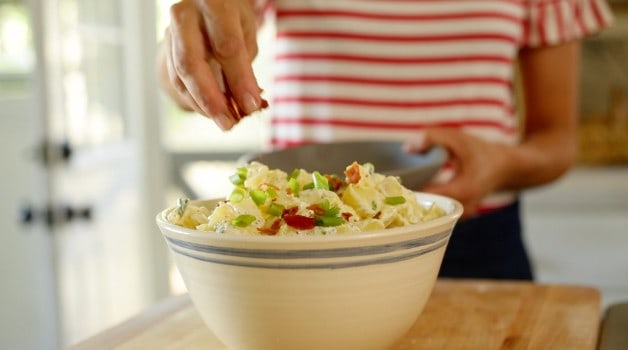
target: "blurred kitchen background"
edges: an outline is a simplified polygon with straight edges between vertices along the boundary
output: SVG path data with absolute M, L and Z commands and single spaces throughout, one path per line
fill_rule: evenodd
M 153 219 L 156 213 L 181 195 L 206 196 L 224 195 L 225 182 L 240 154 L 262 149 L 266 137 L 264 113 L 247 119 L 232 132 L 223 133 L 205 118 L 181 112 L 158 91 L 154 65 L 155 51 L 168 19 L 169 0 L 0 0 L 0 135 L 1 139 L 0 266 L 0 349 L 60 349 L 126 319 L 171 294 L 184 292 Z M 619 301 L 628 301 L 628 1 L 611 0 L 616 18 L 614 27 L 583 42 L 581 121 L 580 133 L 581 153 L 579 165 L 559 182 L 527 192 L 524 198 L 524 223 L 539 282 L 584 284 L 600 288 L 604 307 Z M 262 87 L 272 93 L 271 56 L 264 49 L 254 64 Z M 260 34 L 261 47 L 272 42 L 273 27 L 268 26 Z

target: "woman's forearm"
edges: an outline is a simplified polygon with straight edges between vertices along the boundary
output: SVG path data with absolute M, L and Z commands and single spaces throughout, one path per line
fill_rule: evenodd
M 502 186 L 507 189 L 520 189 L 544 184 L 556 179 L 568 170 L 575 163 L 577 151 L 577 125 L 579 80 L 578 76 L 580 47 L 576 40 L 559 46 L 523 51 L 520 56 L 520 61 L 525 109 L 524 130 L 521 143 L 505 152 L 505 173 Z

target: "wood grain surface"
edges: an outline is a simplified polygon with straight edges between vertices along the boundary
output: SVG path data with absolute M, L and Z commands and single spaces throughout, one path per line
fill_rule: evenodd
M 596 289 L 584 286 L 538 284 L 527 282 L 510 282 L 467 280 L 439 280 L 423 312 L 411 329 L 392 349 L 396 350 L 407 349 L 476 349 L 480 350 L 501 349 L 514 349 L 591 350 L 596 348 L 600 321 L 600 295 Z M 134 318 L 94 336 L 70 348 L 74 350 L 87 349 L 192 349 L 227 350 L 205 325 L 187 295 L 168 299 Z

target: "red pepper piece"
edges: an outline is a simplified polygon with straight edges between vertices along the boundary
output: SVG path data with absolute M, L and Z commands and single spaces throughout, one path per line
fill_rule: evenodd
M 341 213 L 342 216 L 345 220 L 346 221 L 350 220 L 349 219 L 352 215 L 352 214 L 348 212 L 345 212 Z
M 288 226 L 298 229 L 303 230 L 311 229 L 315 227 L 315 219 L 313 218 L 300 215 L 283 215 L 283 219 Z

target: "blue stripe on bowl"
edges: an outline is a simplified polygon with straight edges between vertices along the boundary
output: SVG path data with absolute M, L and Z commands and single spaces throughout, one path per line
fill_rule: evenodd
M 237 248 L 213 246 L 185 241 L 170 237 L 165 237 L 172 248 L 176 246 L 190 250 L 218 255 L 232 256 L 249 258 L 272 259 L 287 259 L 320 258 L 349 257 L 374 255 L 387 253 L 395 251 L 411 249 L 434 243 L 447 238 L 451 232 L 449 230 L 443 232 L 411 240 L 394 243 L 378 245 L 358 247 L 342 248 L 320 249 L 299 249 L 291 250 L 271 249 L 265 250 L 245 248 Z
M 388 264 L 408 260 L 434 251 L 446 245 L 448 240 L 442 240 L 442 241 L 425 249 L 413 251 L 409 253 L 395 256 L 380 257 L 372 259 L 356 261 L 329 263 L 309 263 L 297 264 L 275 263 L 259 263 L 247 261 L 234 261 L 218 259 L 210 257 L 197 255 L 171 245 L 170 248 L 176 253 L 201 261 L 217 264 L 254 268 L 277 269 L 288 269 L 292 270 L 299 269 L 337 269 L 357 267 L 380 264 Z

